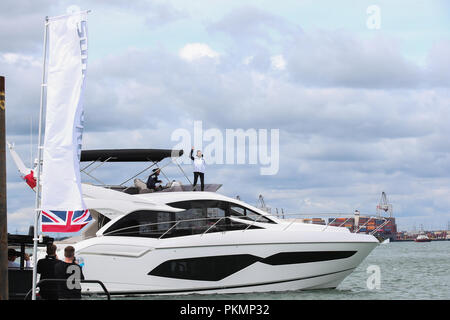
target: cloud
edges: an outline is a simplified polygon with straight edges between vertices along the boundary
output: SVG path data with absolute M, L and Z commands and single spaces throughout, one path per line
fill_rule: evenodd
M 178 9 L 165 2 L 160 3 L 156 3 L 148 9 L 148 13 L 145 19 L 146 24 L 150 27 L 155 28 L 161 27 L 163 25 L 184 19 L 188 17 L 187 12 Z
M 169 2 L 165 1 L 149 0 L 140 0 L 126 1 L 126 2 L 118 0 L 100 0 L 99 3 L 110 8 L 112 7 L 117 10 L 119 8 L 129 11 L 140 17 L 144 17 L 144 20 L 147 26 L 153 28 L 158 28 L 172 22 L 187 18 L 189 13 L 177 8 Z
M 42 63 L 41 61 L 37 61 L 33 56 L 26 55 L 14 53 L 5 53 L 0 55 L 0 61 L 4 62 L 5 64 L 14 65 L 18 67 L 41 67 Z
M 250 6 L 242 6 L 231 10 L 220 19 L 207 25 L 207 30 L 213 33 L 220 33 L 225 34 L 238 43 L 245 49 L 253 49 L 265 45 L 272 45 L 277 42 L 298 33 L 302 33 L 302 29 L 298 26 L 290 23 L 280 16 L 273 14 L 259 8 Z
M 449 87 L 450 85 L 450 38 L 434 44 L 428 55 L 427 60 L 427 71 L 430 81 L 434 86 L 443 87 Z
M 391 39 L 381 36 L 368 39 L 363 39 L 347 33 L 338 31 L 318 31 L 306 34 L 302 34 L 296 37 L 295 45 L 289 51 L 287 60 L 290 67 L 289 71 L 293 80 L 300 82 L 307 86 L 319 86 L 363 88 L 408 88 L 420 86 L 423 79 L 423 70 L 418 66 L 407 60 L 398 48 L 398 44 Z
M 367 37 L 343 30 L 303 30 L 283 17 L 269 13 L 263 9 L 245 6 L 231 9 L 216 21 L 203 24 L 205 34 L 194 42 L 173 43 L 157 46 L 145 46 L 147 39 L 142 39 L 142 48 L 124 46 L 119 35 L 113 51 L 89 61 L 85 105 L 86 116 L 84 142 L 85 148 L 167 148 L 175 144 L 170 139 L 171 132 L 179 128 L 192 129 L 193 120 L 203 120 L 204 129 L 251 128 L 280 129 L 280 170 L 276 176 L 259 177 L 259 166 L 243 165 L 208 165 L 207 183 L 223 183 L 222 193 L 239 196 L 253 205 L 261 193 L 272 207 L 284 208 L 285 212 L 351 212 L 358 207 L 363 213 L 373 213 L 381 191 L 386 191 L 394 205 L 394 214 L 404 218 L 426 215 L 443 222 L 447 217 L 450 206 L 445 196 L 450 182 L 449 105 L 449 44 L 446 40 L 436 43 L 428 53 L 428 59 L 423 66 L 409 60 L 400 42 L 388 36 Z M 37 34 L 22 35 L 19 27 L 15 28 L 10 43 L 5 37 L 0 52 L 0 68 L 7 78 L 7 138 L 17 143 L 20 154 L 28 159 L 30 116 L 34 119 L 33 126 L 36 133 L 41 73 L 41 58 L 38 50 L 32 51 L 34 45 L 41 45 L 42 31 L 40 11 L 36 8 L 37 23 L 23 28 L 36 28 Z M 34 204 L 34 195 L 18 177 L 10 158 L 8 164 L 8 204 L 13 216 L 11 223 L 27 220 L 27 210 Z M 105 2 L 95 5 L 110 13 L 122 8 L 126 17 L 132 16 L 146 23 L 154 2 Z M 133 166 L 105 166 L 98 176 L 109 183 L 120 183 L 137 171 Z M 172 15 L 169 8 L 156 12 L 166 22 L 179 21 L 183 16 Z M 33 10 L 16 9 L 8 20 L 14 26 L 19 14 L 33 15 Z M 173 31 L 159 30 L 161 39 L 170 43 Z M 173 169 L 174 178 L 185 181 L 184 176 Z M 190 174 L 191 166 L 184 165 L 185 171 Z M 156 18 L 151 23 L 164 24 Z M 54 4 L 61 8 L 66 2 Z M 93 41 L 99 34 L 91 33 Z
M 36 58 L 32 55 L 28 55 L 15 53 L 0 53 L 0 70 L 5 78 L 6 110 L 6 123 L 8 135 L 23 134 L 29 135 L 30 131 L 30 123 L 32 117 L 33 119 L 33 126 L 37 129 L 40 95 L 40 88 L 42 73 L 42 61 Z
M 42 46 L 44 26 L 44 21 L 47 9 L 54 3 L 50 0 L 37 1 L 27 0 L 22 1 L 6 0 L 0 1 L 0 29 L 4 31 L 0 33 L 0 52 L 20 52 L 21 54 L 34 52 Z
M 27 207 L 25 208 L 21 208 L 13 212 L 8 212 L 7 220 L 9 225 L 13 225 L 16 227 L 12 230 L 8 230 L 9 233 L 16 233 L 16 229 L 18 233 L 28 233 L 29 226 L 34 225 L 34 219 L 35 207 Z
M 401 48 L 403 42 L 398 38 L 385 33 L 365 37 L 343 30 L 312 29 L 306 32 L 299 26 L 279 16 L 258 8 L 243 6 L 232 10 L 217 21 L 207 24 L 207 28 L 213 35 L 226 35 L 229 46 L 235 56 L 238 52 L 242 57 L 254 57 L 246 62 L 260 72 L 267 72 L 268 67 L 273 69 L 273 58 L 281 55 L 286 63 L 282 63 L 292 80 L 308 87 L 339 87 L 379 89 L 384 88 L 417 88 L 441 86 L 448 86 L 450 62 L 446 57 L 450 47 L 447 40 L 440 41 L 430 52 L 425 66 L 418 65 L 404 55 Z M 276 51 L 283 53 L 274 55 Z
M 189 43 L 182 47 L 179 52 L 179 56 L 183 59 L 190 62 L 194 60 L 200 59 L 205 57 L 212 58 L 217 58 L 219 57 L 219 53 L 210 48 L 207 44 L 201 43 Z
M 284 70 L 286 67 L 286 61 L 283 56 L 284 55 L 276 55 L 271 57 L 271 65 L 273 69 L 278 70 Z

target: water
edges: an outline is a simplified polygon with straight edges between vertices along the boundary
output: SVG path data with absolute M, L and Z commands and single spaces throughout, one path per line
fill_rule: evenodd
M 388 300 L 411 299 L 450 299 L 450 241 L 437 241 L 426 243 L 404 242 L 394 242 L 376 247 L 372 252 L 355 271 L 340 284 L 336 289 L 263 293 L 229 294 L 165 296 L 150 296 L 134 297 L 131 299 L 148 299 L 152 300 L 171 299 L 228 299 L 283 300 L 310 300 L 369 299 L 373 300 L 380 299 Z M 367 286 L 367 280 L 370 275 L 366 270 L 371 265 L 376 265 L 380 267 L 381 275 L 381 284 L 379 289 L 370 290 Z M 111 297 L 115 299 L 124 299 L 124 297 Z

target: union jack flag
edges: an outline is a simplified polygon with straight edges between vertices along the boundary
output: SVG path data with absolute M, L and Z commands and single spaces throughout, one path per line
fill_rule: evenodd
M 42 232 L 60 232 L 65 233 L 78 232 L 92 220 L 89 210 L 64 211 L 60 211 L 46 210 L 48 211 L 41 210 L 41 224 Z

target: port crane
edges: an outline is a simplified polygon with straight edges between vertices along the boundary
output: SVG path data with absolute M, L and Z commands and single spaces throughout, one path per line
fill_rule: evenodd
M 264 199 L 264 198 L 260 193 L 257 204 L 256 205 L 257 208 L 259 208 L 264 211 L 268 213 L 271 213 L 271 208 L 266 206 Z
M 377 216 L 381 217 L 382 215 L 387 214 L 388 214 L 391 219 L 393 212 L 392 204 L 389 203 L 387 199 L 386 193 L 383 190 L 380 201 L 376 208 Z

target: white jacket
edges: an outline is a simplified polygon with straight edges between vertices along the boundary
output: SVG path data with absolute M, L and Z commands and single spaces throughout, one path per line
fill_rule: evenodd
M 204 173 L 205 171 L 205 160 L 201 157 L 202 158 L 196 157 L 195 158 L 193 162 L 193 171 L 195 172 L 199 172 Z
M 205 161 L 203 157 L 193 156 L 193 150 L 191 150 L 190 157 L 192 161 L 193 159 L 193 172 L 199 172 L 204 173 L 205 171 Z

